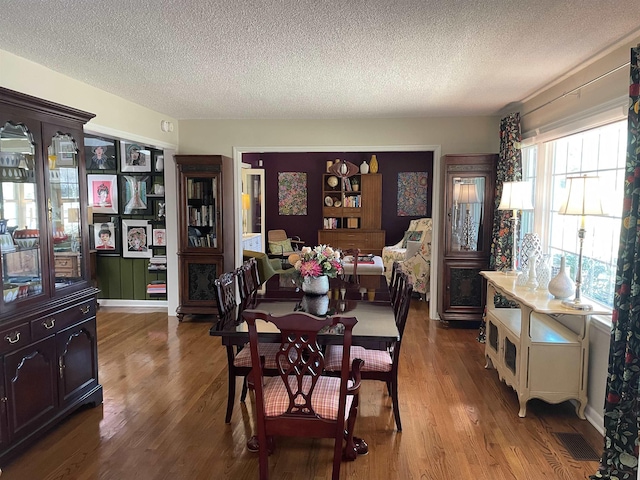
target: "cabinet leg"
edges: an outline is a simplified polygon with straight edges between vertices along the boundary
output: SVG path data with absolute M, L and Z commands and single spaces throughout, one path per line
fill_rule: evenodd
M 575 408 L 576 408 L 576 412 L 577 416 L 581 419 L 586 419 L 584 412 L 585 412 L 586 405 L 587 401 L 578 401 Z
M 520 409 L 518 414 L 520 418 L 524 418 L 526 415 L 526 407 L 527 401 L 523 399 L 519 399 Z
M 486 356 L 486 360 L 485 369 L 493 369 L 494 367 L 492 362 L 489 356 Z

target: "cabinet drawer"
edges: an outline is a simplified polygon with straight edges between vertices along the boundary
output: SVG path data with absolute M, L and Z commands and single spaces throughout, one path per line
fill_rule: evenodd
M 79 276 L 79 265 L 77 256 L 67 256 L 55 255 L 55 268 L 56 276 L 61 277 L 75 277 Z
M 25 346 L 31 342 L 31 336 L 28 322 L 11 328 L 0 331 L 0 354 L 2 354 Z
M 96 312 L 96 303 L 92 301 L 86 301 L 63 310 L 55 312 L 51 314 L 40 317 L 30 322 L 31 328 L 31 334 L 34 341 L 57 332 L 71 325 L 95 316 Z

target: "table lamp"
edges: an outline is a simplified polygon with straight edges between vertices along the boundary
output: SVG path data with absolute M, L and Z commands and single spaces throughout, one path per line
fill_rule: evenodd
M 505 272 L 508 275 L 517 275 L 520 273 L 517 267 L 517 246 L 518 224 L 518 210 L 533 210 L 531 198 L 532 188 L 531 183 L 527 181 L 514 181 L 512 182 L 504 182 L 502 186 L 502 194 L 498 210 L 512 210 L 512 221 L 513 225 L 512 230 L 513 234 L 512 249 L 511 269 Z
M 580 224 L 578 232 L 579 244 L 579 254 L 577 271 L 575 281 L 576 289 L 575 298 L 572 300 L 565 300 L 561 303 L 570 308 L 578 310 L 591 310 L 592 306 L 581 302 L 581 288 L 583 245 L 586 230 L 585 227 L 585 215 L 604 215 L 599 189 L 599 177 L 586 175 L 578 177 L 567 177 L 567 195 L 566 199 L 560 208 L 557 214 L 564 215 L 580 215 Z
M 242 195 L 242 199 L 243 221 L 243 231 L 244 233 L 248 233 L 247 228 L 247 217 L 248 213 L 247 213 L 250 208 L 250 195 L 247 193 L 243 193 Z
M 477 187 L 475 183 L 460 183 L 459 185 L 458 204 L 466 204 L 466 214 L 463 222 L 462 239 L 462 243 L 461 248 L 465 250 L 470 250 L 474 231 L 473 222 L 470 211 L 470 205 L 473 204 L 480 203 L 477 190 Z

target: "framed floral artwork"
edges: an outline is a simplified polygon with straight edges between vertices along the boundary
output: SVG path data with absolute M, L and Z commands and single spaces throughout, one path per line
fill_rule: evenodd
M 120 170 L 123 172 L 151 172 L 151 151 L 138 144 L 122 141 L 120 143 Z
M 117 175 L 99 175 L 87 174 L 88 196 L 88 200 L 89 206 L 93 208 L 93 213 L 118 213 L 118 196 Z
M 307 215 L 307 172 L 278 172 L 278 199 L 279 215 Z
M 152 258 L 152 253 L 151 247 L 152 229 L 151 224 L 146 220 L 140 220 L 122 219 L 122 245 L 123 257 L 144 258 Z

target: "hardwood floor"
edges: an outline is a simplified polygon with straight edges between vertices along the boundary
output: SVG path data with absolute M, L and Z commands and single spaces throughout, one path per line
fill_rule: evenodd
M 237 401 L 231 424 L 224 424 L 227 386 L 226 355 L 219 339 L 208 336 L 209 323 L 178 322 L 162 313 L 103 308 L 98 313 L 100 380 L 104 388 L 104 403 L 100 407 L 84 409 L 62 423 L 18 459 L 3 468 L 3 479 L 27 480 L 114 479 L 120 480 L 173 479 L 258 479 L 258 455 L 247 451 L 244 443 L 252 431 L 251 401 L 244 405 Z M 442 480 L 455 479 L 494 480 L 585 479 L 597 469 L 597 462 L 574 461 L 554 436 L 554 432 L 580 432 L 598 453 L 602 448 L 602 436 L 586 421 L 577 419 L 571 404 L 550 405 L 536 400 L 529 402 L 526 419 L 519 418 L 516 393 L 498 380 L 495 370 L 484 370 L 484 346 L 476 341 L 477 329 L 445 329 L 439 322 L 428 319 L 428 304 L 414 299 L 406 328 L 400 368 L 400 398 L 403 432 L 396 433 L 390 399 L 382 382 L 363 382 L 356 434 L 369 442 L 370 454 L 342 464 L 342 479 L 418 479 Z M 276 453 L 269 458 L 272 479 L 330 479 L 332 453 L 331 440 L 279 439 Z

